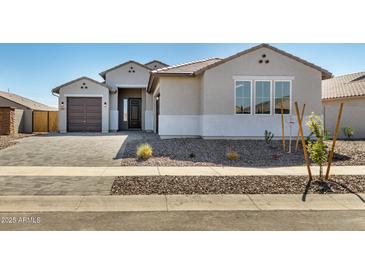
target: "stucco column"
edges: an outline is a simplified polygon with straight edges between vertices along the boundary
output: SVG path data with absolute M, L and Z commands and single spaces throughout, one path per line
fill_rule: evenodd
M 118 106 L 118 91 L 116 92 L 111 92 L 109 98 L 110 110 L 110 114 L 109 127 L 110 131 L 116 131 L 119 129 L 118 120 L 119 115 Z

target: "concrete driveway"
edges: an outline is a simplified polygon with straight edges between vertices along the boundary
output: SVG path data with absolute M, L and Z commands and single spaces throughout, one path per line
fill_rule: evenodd
M 3 166 L 87 166 L 91 167 L 104 166 L 120 166 L 120 158 L 126 138 L 139 138 L 137 133 L 132 136 L 125 132 L 111 134 L 54 134 L 34 136 L 18 140 L 16 145 L 0 150 L 0 168 Z M 51 176 L 47 177 L 29 176 L 25 177 L 13 175 L 15 176 L 0 176 L 0 196 L 3 195 L 109 195 L 114 177 L 103 177 L 75 176 L 63 177 Z
M 2 150 L 0 150 L 0 166 L 120 166 L 120 162 L 116 158 L 121 154 L 122 146 L 129 135 L 120 133 L 114 134 L 63 134 L 41 135 L 20 139 L 16 145 Z

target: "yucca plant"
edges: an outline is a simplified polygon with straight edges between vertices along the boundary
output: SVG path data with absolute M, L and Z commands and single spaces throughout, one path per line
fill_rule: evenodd
M 271 132 L 267 130 L 265 130 L 264 135 L 265 139 L 265 143 L 268 144 L 270 144 L 274 136 L 275 135 Z
M 230 151 L 228 152 L 227 152 L 226 156 L 228 160 L 233 161 L 235 161 L 239 159 L 239 154 L 235 151 Z
M 147 143 L 143 143 L 145 144 L 142 144 L 137 147 L 137 151 L 136 153 L 138 158 L 143 160 L 147 160 L 148 159 L 152 156 L 153 152 L 152 146 Z

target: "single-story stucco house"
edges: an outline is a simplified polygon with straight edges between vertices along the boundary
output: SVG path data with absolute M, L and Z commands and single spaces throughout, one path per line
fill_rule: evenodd
M 85 76 L 54 88 L 51 92 L 59 97 L 59 128 L 61 132 L 86 131 L 99 131 L 104 132 L 136 129 L 156 132 L 163 138 L 186 137 L 221 138 L 262 138 L 265 129 L 271 131 L 277 136 L 281 135 L 280 103 L 284 102 L 285 124 L 285 135 L 293 134 L 297 127 L 295 123 L 296 119 L 294 107 L 295 100 L 306 105 L 306 116 L 312 112 L 321 113 L 321 80 L 331 78 L 332 74 L 323 68 L 267 44 L 261 44 L 226 58 L 212 58 L 171 66 L 156 60 L 146 64 L 142 64 L 135 61 L 129 61 L 99 73 L 105 81 L 101 83 Z
M 344 101 L 344 107 L 340 125 L 341 129 L 344 127 L 350 127 L 354 129 L 355 133 L 353 137 L 356 138 L 365 138 L 365 72 L 359 72 L 327 79 L 322 82 L 322 101 L 324 110 L 323 111 L 325 123 L 325 127 L 333 133 L 335 127 L 339 109 L 339 104 Z M 343 129 L 338 133 L 340 138 L 344 138 Z
M 13 122 L 12 129 L 13 133 L 31 133 L 33 128 L 33 111 L 56 111 L 57 109 L 41 103 L 10 92 L 6 92 L 0 91 L 0 109 L 2 120 L 1 118 L 0 125 L 1 129 L 0 132 L 4 132 L 9 131 L 9 124 L 11 120 Z M 11 113 L 13 113 L 13 119 L 9 119 Z

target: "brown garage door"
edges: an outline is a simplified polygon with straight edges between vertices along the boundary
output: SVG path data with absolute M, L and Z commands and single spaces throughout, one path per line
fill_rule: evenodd
M 67 132 L 100 132 L 101 130 L 102 121 L 101 98 L 87 97 L 70 97 L 67 101 Z

